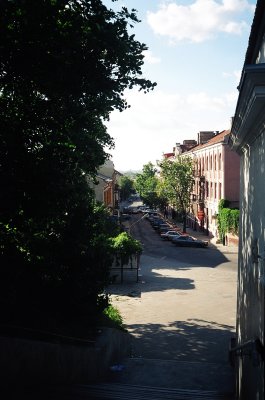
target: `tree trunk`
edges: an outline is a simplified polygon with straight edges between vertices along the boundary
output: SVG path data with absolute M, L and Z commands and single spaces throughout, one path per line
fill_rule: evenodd
M 185 210 L 183 210 L 183 232 L 186 233 L 187 221 L 187 214 Z

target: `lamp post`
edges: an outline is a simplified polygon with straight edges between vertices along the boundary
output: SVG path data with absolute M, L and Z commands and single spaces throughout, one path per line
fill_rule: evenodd
M 130 225 L 129 226 L 129 234 L 131 234 L 131 228 L 143 219 L 147 217 L 148 215 L 148 213 L 145 214 L 140 218 L 132 224 Z

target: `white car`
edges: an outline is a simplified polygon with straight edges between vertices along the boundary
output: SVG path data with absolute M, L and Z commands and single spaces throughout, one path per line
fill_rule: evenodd
M 167 240 L 171 240 L 171 242 L 174 237 L 178 237 L 182 235 L 178 232 L 174 230 L 170 230 L 165 233 L 161 233 L 160 235 L 162 239 Z
M 194 238 L 194 237 L 186 235 L 186 236 L 175 237 L 173 238 L 172 243 L 178 246 L 189 247 L 204 247 L 204 248 L 208 246 L 208 241 L 206 241 Z

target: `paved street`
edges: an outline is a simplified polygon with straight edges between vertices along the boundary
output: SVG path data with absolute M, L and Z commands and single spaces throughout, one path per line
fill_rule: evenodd
M 132 356 L 137 359 L 167 361 L 182 363 L 182 371 L 194 371 L 197 377 L 193 376 L 188 382 L 184 375 L 177 380 L 165 382 L 165 385 L 179 385 L 181 380 L 184 386 L 190 384 L 202 389 L 207 379 L 207 370 L 215 371 L 215 375 L 208 381 L 207 388 L 232 390 L 233 380 L 232 371 L 227 361 L 229 341 L 234 332 L 235 326 L 236 306 L 237 258 L 236 249 L 230 249 L 212 244 L 207 249 L 183 248 L 178 248 L 170 242 L 164 242 L 152 228 L 147 220 L 140 220 L 131 230 L 133 235 L 143 243 L 144 247 L 141 263 L 140 280 L 136 283 L 134 273 L 128 272 L 123 285 L 118 284 L 111 286 L 112 300 L 114 305 L 118 307 L 124 319 L 125 326 L 133 336 L 132 345 Z M 200 369 L 206 376 L 196 383 Z M 138 220 L 141 215 L 132 215 L 131 224 Z M 226 371 L 226 376 L 221 377 L 220 370 Z M 132 384 L 132 377 L 126 377 Z M 142 384 L 146 378 L 143 373 Z M 157 385 L 164 384 L 161 380 Z M 141 380 L 137 374 L 137 381 Z M 176 370 L 173 374 L 176 379 Z

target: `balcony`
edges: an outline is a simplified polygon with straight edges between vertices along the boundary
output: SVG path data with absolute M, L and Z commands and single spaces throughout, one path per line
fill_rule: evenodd
M 204 197 L 201 195 L 196 194 L 192 194 L 191 197 L 192 204 L 193 203 L 195 203 L 200 205 L 201 206 L 205 205 L 204 204 Z
M 197 197 L 199 197 L 195 194 L 191 194 L 191 200 L 193 203 L 197 203 Z
M 204 182 L 205 180 L 204 171 L 198 170 L 193 170 L 193 175 L 195 178 L 199 178 L 201 182 L 202 181 Z

